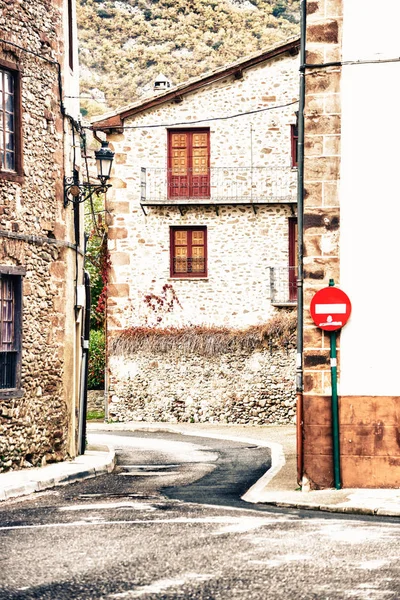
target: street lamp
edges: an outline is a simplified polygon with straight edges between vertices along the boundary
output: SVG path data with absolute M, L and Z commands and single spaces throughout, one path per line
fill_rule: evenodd
M 94 193 L 98 194 L 102 193 L 106 193 L 107 189 L 112 185 L 105 183 L 109 180 L 114 156 L 114 152 L 109 149 L 107 141 L 102 141 L 100 150 L 95 151 L 96 166 L 97 168 L 97 174 L 100 184 L 94 184 L 89 182 L 79 183 L 79 172 L 74 169 L 74 173 L 72 177 L 64 177 L 64 208 L 70 202 L 74 204 L 81 203 L 91 198 Z

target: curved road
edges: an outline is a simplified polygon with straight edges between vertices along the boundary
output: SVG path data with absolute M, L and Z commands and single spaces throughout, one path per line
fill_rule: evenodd
M 398 521 L 371 517 L 364 518 L 285 510 L 243 503 L 239 498 L 269 466 L 268 450 L 239 443 L 162 433 L 125 433 L 112 436 L 117 448 L 118 466 L 115 473 L 0 504 L 0 541 L 1 551 L 0 598 L 5 599 L 157 599 L 241 600 L 340 599 L 355 598 L 376 600 L 400 598 L 399 554 L 400 534 Z

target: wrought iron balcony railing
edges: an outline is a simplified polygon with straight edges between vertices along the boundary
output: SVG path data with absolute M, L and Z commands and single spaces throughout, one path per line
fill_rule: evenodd
M 285 267 L 270 267 L 270 280 L 271 302 L 272 304 L 285 305 L 293 305 L 297 303 L 297 283 L 296 279 L 297 275 L 297 267 L 291 266 Z
M 186 169 L 146 168 L 141 168 L 141 205 L 173 204 L 245 204 L 296 203 L 297 177 L 297 171 L 289 167 L 273 166 L 266 167 L 212 167 L 208 169 Z

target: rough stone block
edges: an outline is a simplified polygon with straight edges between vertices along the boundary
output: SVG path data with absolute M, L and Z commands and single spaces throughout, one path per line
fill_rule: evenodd
M 340 115 L 317 115 L 315 116 L 307 114 L 306 113 L 305 122 L 306 133 L 305 138 L 306 140 L 310 137 L 317 135 L 337 134 L 341 134 L 341 119 Z
M 328 44 L 337 44 L 339 41 L 339 24 L 337 19 L 331 19 L 324 22 L 312 23 L 307 28 L 307 40 L 310 44 L 314 42 Z
M 314 135 L 312 136 L 306 136 L 304 144 L 304 151 L 306 156 L 319 156 L 319 157 L 323 155 L 324 141 L 324 137 L 321 135 Z
M 327 93 L 340 93 L 341 72 L 341 68 L 337 67 L 332 67 L 325 69 L 310 72 L 307 76 L 307 94 Z
M 307 181 L 327 181 L 338 180 L 340 177 L 340 157 L 322 157 L 306 156 L 304 164 L 304 178 L 307 185 Z
M 121 284 L 112 284 L 108 286 L 108 295 L 111 297 L 128 297 L 129 295 L 129 285 L 124 283 L 119 283 Z
M 324 113 L 327 114 L 332 114 L 332 115 L 341 113 L 341 94 L 337 93 L 324 94 Z
M 123 266 L 131 264 L 130 263 L 130 256 L 131 256 L 129 252 L 114 252 L 112 256 L 112 264 L 117 267 L 119 266 Z
M 340 156 L 341 144 L 341 135 L 325 135 L 323 139 L 323 154 L 326 156 Z
M 110 227 L 108 231 L 108 237 L 110 240 L 123 239 L 127 238 L 128 236 L 128 232 L 126 228 L 121 227 L 117 227 L 113 226 L 115 227 Z

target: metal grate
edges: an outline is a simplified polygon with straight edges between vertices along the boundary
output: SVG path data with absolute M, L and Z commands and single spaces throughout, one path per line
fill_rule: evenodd
M 17 362 L 18 352 L 0 352 L 0 389 L 7 389 L 16 387 L 16 380 Z
M 271 301 L 274 304 L 295 304 L 297 301 L 296 267 L 292 266 L 286 267 L 270 267 L 270 279 Z
M 191 273 L 205 273 L 205 258 L 174 258 L 174 274 Z

